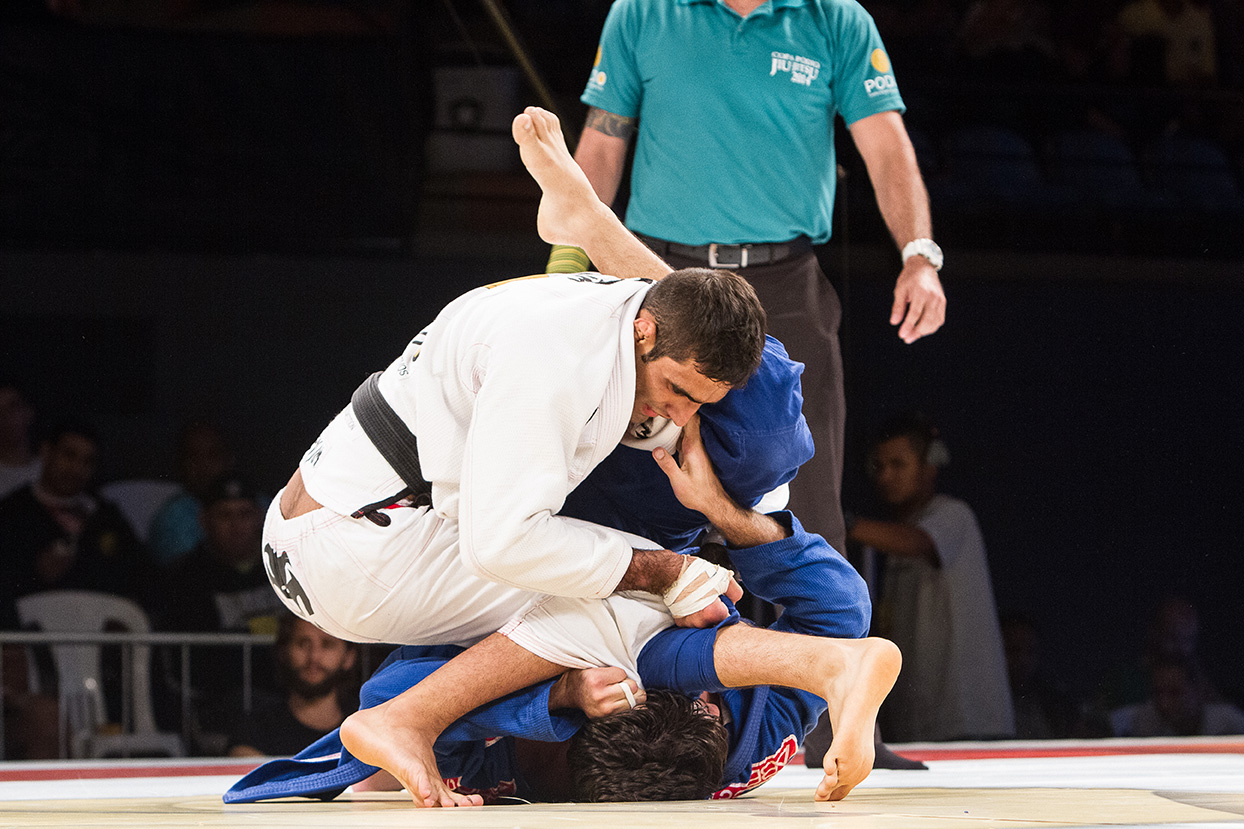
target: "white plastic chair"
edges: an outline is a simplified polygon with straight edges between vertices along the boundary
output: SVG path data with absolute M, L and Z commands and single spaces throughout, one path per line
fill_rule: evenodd
M 157 731 L 153 714 L 150 681 L 150 648 L 146 645 L 132 645 L 128 675 L 122 679 L 129 683 L 130 718 L 131 730 L 124 733 L 101 733 L 101 727 L 108 723 L 101 679 L 99 645 L 55 645 L 51 647 L 58 676 L 62 731 L 67 735 L 70 756 L 74 758 L 147 755 L 185 756 L 185 749 L 180 737 L 173 733 Z M 24 627 L 36 626 L 46 632 L 102 633 L 111 622 L 133 633 L 150 633 L 150 624 L 144 611 L 136 603 L 116 595 L 90 591 L 64 590 L 30 594 L 17 600 L 17 612 Z
M 180 485 L 173 481 L 154 479 L 129 479 L 110 482 L 101 486 L 99 492 L 103 497 L 117 505 L 141 541 L 147 542 L 151 522 L 155 514 L 164 503 L 181 489 Z

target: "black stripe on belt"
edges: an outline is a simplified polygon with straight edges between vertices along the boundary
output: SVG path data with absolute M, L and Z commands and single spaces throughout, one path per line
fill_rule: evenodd
M 417 506 L 430 506 L 432 485 L 423 477 L 418 455 L 416 438 L 379 392 L 378 385 L 381 372 L 375 372 L 355 392 L 352 398 L 352 409 L 364 432 L 383 457 L 402 479 L 406 486 L 402 491 L 389 498 L 360 508 L 351 517 L 365 517 L 381 526 L 389 526 L 390 518 L 379 511 L 407 497 Z
M 812 243 L 808 237 L 800 236 L 787 242 L 746 244 L 720 244 L 716 243 L 693 246 L 636 234 L 647 246 L 660 256 L 671 254 L 700 261 L 712 268 L 745 268 L 751 266 L 776 263 L 793 257 L 802 255 L 812 250 Z

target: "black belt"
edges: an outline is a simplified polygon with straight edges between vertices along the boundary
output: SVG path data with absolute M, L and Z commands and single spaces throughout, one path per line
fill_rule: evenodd
M 659 256 L 671 254 L 704 262 L 711 268 L 745 268 L 751 266 L 776 263 L 812 251 L 812 242 L 807 236 L 800 236 L 787 242 L 746 244 L 720 244 L 716 243 L 694 246 L 677 243 L 636 234 L 639 238 Z
M 432 485 L 422 475 L 415 436 L 379 392 L 378 385 L 381 372 L 375 372 L 355 392 L 352 398 L 352 409 L 364 432 L 383 457 L 402 479 L 406 486 L 402 491 L 386 499 L 360 508 L 351 517 L 365 517 L 381 526 L 389 526 L 390 518 L 379 511 L 410 496 L 415 506 L 431 506 Z

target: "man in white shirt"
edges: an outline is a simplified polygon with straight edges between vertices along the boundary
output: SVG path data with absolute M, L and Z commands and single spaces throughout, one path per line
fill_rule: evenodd
M 937 473 L 949 458 L 935 427 L 919 416 L 903 416 L 883 427 L 870 452 L 870 473 L 889 514 L 885 519 L 861 518 L 849 523 L 848 538 L 886 555 L 879 613 L 873 628 L 899 646 L 904 660 L 903 671 L 882 714 L 882 729 L 887 739 L 899 742 L 994 738 L 1014 736 L 1014 719 L 1004 652 L 984 543 L 973 510 L 962 500 L 936 492 Z

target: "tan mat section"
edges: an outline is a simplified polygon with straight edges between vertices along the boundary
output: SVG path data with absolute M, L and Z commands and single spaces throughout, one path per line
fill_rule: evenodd
M 777 789 L 734 801 L 633 804 L 494 806 L 468 810 L 414 810 L 403 795 L 347 796 L 330 803 L 297 801 L 225 806 L 216 797 L 55 801 L 19 801 L 0 804 L 0 827 L 145 827 L 240 827 L 306 829 L 317 827 L 455 827 L 459 829 L 586 829 L 599 826 L 706 829 L 771 826 L 840 829 L 978 829 L 984 826 L 1029 827 L 1238 823 L 1239 810 L 1241 798 L 1218 794 L 1200 801 L 1220 808 L 1191 805 L 1197 794 L 1182 793 L 1182 803 L 1144 790 L 1030 789 L 861 789 L 837 804 L 813 804 L 811 790 Z

